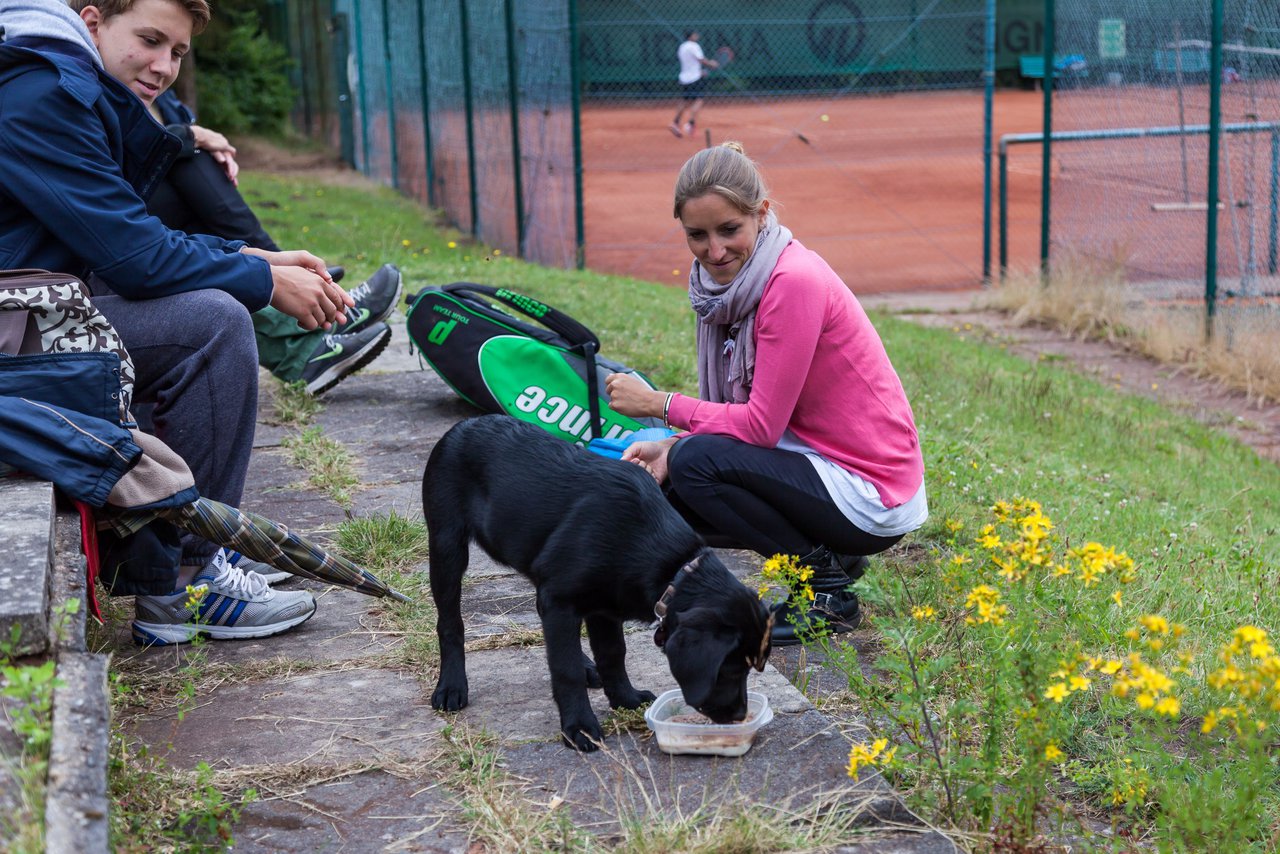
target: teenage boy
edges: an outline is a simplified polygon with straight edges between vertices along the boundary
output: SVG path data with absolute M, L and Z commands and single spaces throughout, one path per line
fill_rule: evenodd
M 239 504 L 252 445 L 257 405 L 257 359 L 249 312 L 270 303 L 309 329 L 343 323 L 352 300 L 330 279 L 323 260 L 305 251 L 267 252 L 217 238 L 171 231 L 146 212 L 144 200 L 181 145 L 148 114 L 146 105 L 172 82 L 192 39 L 210 20 L 207 0 L 107 0 L 76 13 L 58 0 L 0 0 L 0 170 L 0 268 L 42 268 L 77 275 L 91 283 L 95 304 L 118 331 L 136 364 L 135 401 L 153 405 L 154 432 L 189 463 L 201 494 L 234 506 Z M 215 545 L 197 537 L 184 537 L 180 565 L 133 563 L 119 569 L 112 592 L 136 595 L 135 639 L 144 642 L 181 642 L 203 632 L 217 638 L 266 636 L 290 629 L 312 616 L 316 604 L 310 593 L 273 591 L 262 576 L 234 568 Z M 201 626 L 186 602 L 188 584 L 208 586 Z

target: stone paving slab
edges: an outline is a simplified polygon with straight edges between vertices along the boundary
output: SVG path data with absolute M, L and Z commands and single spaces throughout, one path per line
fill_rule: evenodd
M 282 851 L 305 851 L 320 854 L 338 854 L 348 852 L 415 852 L 429 854 L 464 854 L 471 850 L 465 825 L 440 821 L 443 817 L 458 810 L 453 796 L 430 776 L 399 777 L 383 771 L 372 771 L 270 797 L 245 807 L 235 833 L 235 850 L 247 854 L 277 854 Z

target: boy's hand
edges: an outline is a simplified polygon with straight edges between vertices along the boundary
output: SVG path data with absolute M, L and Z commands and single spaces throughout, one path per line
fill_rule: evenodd
M 346 323 L 345 310 L 355 304 L 347 292 L 332 281 L 324 260 L 304 250 L 273 252 L 245 246 L 240 252 L 263 258 L 270 264 L 274 288 L 270 305 L 294 317 L 304 329 L 329 328 L 332 323 Z
M 341 324 L 346 322 L 345 310 L 351 303 L 349 295 L 339 287 L 308 269 L 298 266 L 272 265 L 271 270 L 273 289 L 270 304 L 278 310 L 295 318 L 303 329 L 312 330 L 319 328 L 329 329 L 333 323 Z

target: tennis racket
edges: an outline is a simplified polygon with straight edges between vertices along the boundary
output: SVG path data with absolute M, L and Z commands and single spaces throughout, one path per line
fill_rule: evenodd
M 733 49 L 727 46 L 720 46 L 714 53 L 712 58 L 717 63 L 718 67 L 722 69 L 733 61 L 735 56 Z

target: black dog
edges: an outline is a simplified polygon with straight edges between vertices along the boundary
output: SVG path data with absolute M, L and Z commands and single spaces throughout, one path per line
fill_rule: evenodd
M 638 708 L 656 695 L 633 687 L 626 672 L 623 621 L 662 618 L 654 640 L 665 649 L 672 673 L 689 704 L 717 723 L 742 720 L 747 713 L 746 678 L 750 667 L 762 670 L 769 651 L 771 613 L 725 566 L 669 504 L 651 475 L 635 464 L 597 456 L 506 415 L 487 415 L 463 421 L 449 430 L 433 448 L 423 477 L 423 504 L 429 536 L 431 587 L 438 614 L 441 672 L 431 703 L 435 709 L 455 711 L 468 705 L 460 595 L 471 540 L 476 542 L 495 560 L 517 570 L 534 582 L 562 734 L 567 744 L 582 751 L 595 751 L 604 734 L 587 698 L 587 670 L 579 641 L 584 620 L 605 693 L 612 708 Z

